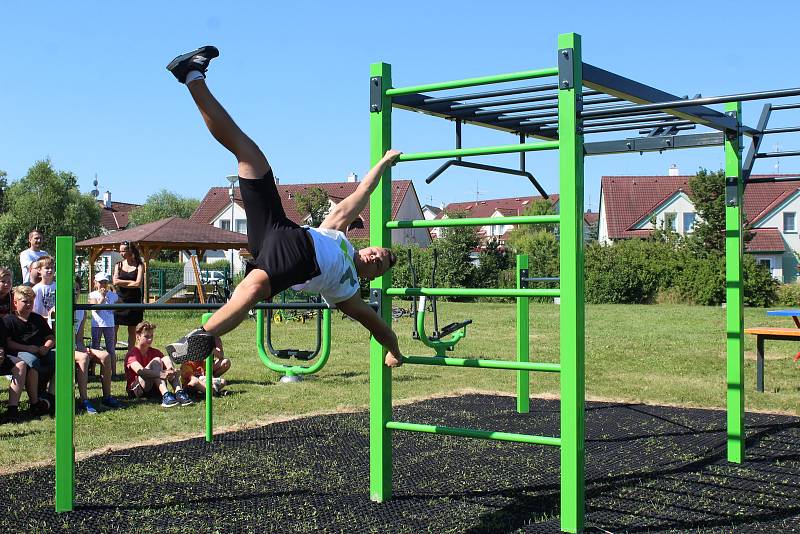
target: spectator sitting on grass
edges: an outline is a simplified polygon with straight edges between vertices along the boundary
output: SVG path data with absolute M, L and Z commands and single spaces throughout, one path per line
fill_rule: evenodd
M 143 320 L 135 328 L 135 346 L 128 351 L 125 362 L 128 395 L 133 398 L 138 398 L 148 393 L 158 391 L 161 395 L 162 407 L 172 407 L 180 404 L 185 406 L 193 403 L 180 385 L 180 380 L 176 371 L 169 360 L 165 360 L 162 352 L 152 347 L 156 325 Z M 167 390 L 167 383 L 171 384 L 175 391 L 174 395 Z
M 103 397 L 101 401 L 104 406 L 111 408 L 121 408 L 121 403 L 111 395 L 112 361 L 108 352 L 87 347 L 83 344 L 86 315 L 86 310 L 75 310 L 74 322 L 75 334 L 75 360 L 77 368 L 76 377 L 80 397 L 79 408 L 92 415 L 98 413 L 88 398 L 88 370 L 91 363 L 96 362 L 100 364 Z M 76 276 L 75 285 L 75 301 L 79 300 L 81 288 L 81 278 Z M 111 330 L 113 335 L 113 326 Z
M 27 367 L 24 361 L 18 358 L 5 353 L 6 335 L 5 330 L 0 322 L 0 375 L 10 375 L 11 379 L 7 409 L 4 419 L 8 422 L 17 422 L 19 418 L 18 405 L 25 383 Z
M 13 289 L 14 312 L 2 318 L 7 337 L 6 345 L 7 353 L 25 362 L 27 367 L 25 379 L 31 410 L 34 415 L 42 415 L 48 412 L 50 408 L 50 395 L 44 392 L 55 368 L 55 339 L 52 331 L 44 318 L 32 312 L 35 295 L 33 290 L 26 286 L 19 286 Z
M 9 268 L 4 267 L 0 267 L 0 318 L 9 314 L 13 309 L 13 303 L 11 290 L 12 286 L 12 274 Z
M 91 330 L 91 345 L 93 349 L 100 350 L 100 337 L 104 338 L 105 344 L 105 351 L 110 357 L 112 377 L 116 370 L 116 356 L 115 347 L 116 343 L 115 320 L 114 310 L 98 310 L 92 311 Z M 88 298 L 89 304 L 114 304 L 118 302 L 119 298 L 117 294 L 110 290 L 110 278 L 105 272 L 100 272 L 95 275 L 95 290 L 89 294 Z
M 44 256 L 37 261 L 38 270 L 41 276 L 41 281 L 34 286 L 35 299 L 33 308 L 33 312 L 38 314 L 46 319 L 51 327 L 54 318 L 56 285 L 54 279 L 54 259 L 49 256 Z
M 181 374 L 181 383 L 186 390 L 204 394 L 206 389 L 205 361 L 192 361 L 190 360 L 183 363 L 180 368 Z M 221 338 L 216 338 L 216 344 L 213 354 L 214 359 L 213 364 L 213 373 L 212 386 L 214 394 L 222 396 L 228 393 L 222 389 L 227 385 L 226 380 L 220 376 L 230 369 L 231 363 L 229 359 L 225 358 Z

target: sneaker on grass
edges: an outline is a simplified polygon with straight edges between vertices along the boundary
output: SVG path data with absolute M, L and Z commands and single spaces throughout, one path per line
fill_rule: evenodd
M 122 407 L 122 403 L 112 396 L 102 397 L 101 403 L 106 407 L 114 409 L 120 408 Z
M 87 399 L 80 402 L 80 406 L 81 410 L 86 412 L 87 414 L 92 415 L 96 415 L 99 413 L 88 399 Z
M 184 337 L 173 343 L 166 346 L 166 350 L 167 354 L 175 363 L 180 364 L 190 360 L 195 361 L 201 361 L 213 353 L 215 346 L 215 341 L 214 336 L 202 329 L 198 328 L 190 332 Z
M 213 46 L 204 46 L 192 51 L 178 56 L 171 61 L 166 67 L 176 78 L 181 83 L 185 83 L 188 73 L 192 71 L 198 71 L 204 74 L 207 70 L 211 60 L 219 56 L 219 52 L 217 48 Z
M 181 390 L 175 393 L 175 397 L 178 402 L 183 406 L 187 406 L 193 404 L 193 402 L 190 398 L 185 391 Z
M 161 406 L 167 408 L 176 406 L 180 405 L 178 401 L 172 393 L 167 392 L 162 395 L 162 402 Z

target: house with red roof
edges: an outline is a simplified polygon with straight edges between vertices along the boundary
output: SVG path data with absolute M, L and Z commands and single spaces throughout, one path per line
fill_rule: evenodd
M 654 228 L 667 227 L 682 235 L 690 234 L 698 218 L 695 208 L 690 198 L 689 179 L 693 176 L 683 176 L 676 173 L 668 176 L 603 176 L 601 180 L 598 241 L 607 245 L 617 240 L 647 237 Z M 744 192 L 744 214 L 754 236 L 746 245 L 745 252 L 755 256 L 756 261 L 768 267 L 775 278 L 783 282 L 796 280 L 798 263 L 795 252 L 800 250 L 797 215 L 800 210 L 800 184 L 796 182 L 749 183 Z M 800 175 L 783 174 L 779 177 L 796 177 Z M 767 177 L 775 175 L 753 175 L 753 178 Z
M 110 191 L 105 191 L 102 199 L 95 200 L 100 210 L 100 223 L 102 235 L 108 235 L 112 233 L 126 229 L 130 222 L 130 212 L 141 205 L 116 201 L 112 201 Z M 97 259 L 96 269 L 100 272 L 111 273 L 112 266 L 121 260 L 121 256 L 115 252 L 105 252 Z
M 201 224 L 208 224 L 221 228 L 247 234 L 247 221 L 239 188 L 233 188 L 232 197 L 230 187 L 214 187 L 209 190 L 189 220 Z M 355 191 L 360 182 L 353 181 L 337 182 L 276 185 L 285 212 L 288 218 L 300 225 L 309 224 L 309 215 L 298 211 L 296 203 L 297 193 L 307 193 L 311 188 L 319 188 L 327 193 L 331 208 Z M 410 180 L 397 180 L 392 180 L 392 196 L 391 219 L 396 220 L 424 219 L 423 212 L 413 184 Z M 392 229 L 392 243 L 415 244 L 426 248 L 432 239 L 427 229 L 423 228 Z M 349 239 L 369 240 L 369 224 L 370 210 L 368 205 L 346 234 Z M 209 251 L 206 256 L 207 260 L 230 259 L 230 253 L 223 251 Z M 241 255 L 246 255 L 246 250 L 233 252 L 234 272 L 239 272 L 242 268 Z

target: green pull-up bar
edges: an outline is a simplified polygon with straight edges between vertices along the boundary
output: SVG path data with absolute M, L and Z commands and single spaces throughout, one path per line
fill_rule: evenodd
M 385 424 L 386 429 L 411 431 L 440 434 L 454 436 L 517 442 L 531 444 L 561 447 L 561 439 L 554 437 L 530 435 L 502 432 L 471 429 L 401 422 L 397 421 L 390 421 Z
M 530 79 L 554 76 L 558 76 L 558 67 L 521 71 L 510 73 L 471 78 L 442 82 L 397 88 L 390 88 L 384 93 L 388 96 L 392 96 L 417 93 L 452 89 L 497 83 L 509 82 Z
M 401 154 L 399 158 L 400 162 L 427 160 L 499 154 L 526 152 L 544 150 L 557 150 L 559 147 L 559 141 L 549 141 L 545 142 L 527 143 L 508 145 L 488 146 L 482 147 L 453 149 L 437 151 L 416 153 Z
M 481 218 L 460 218 L 424 220 L 406 220 L 390 221 L 386 223 L 386 228 L 390 229 L 407 228 L 453 227 L 495 225 L 499 223 L 506 225 L 531 224 L 560 224 L 560 215 L 537 215 L 535 216 L 521 216 L 503 217 L 502 219 L 489 217 Z
M 548 288 L 514 289 L 474 288 L 407 288 L 390 288 L 386 290 L 386 295 L 397 296 L 455 296 L 484 297 L 560 297 L 560 289 Z

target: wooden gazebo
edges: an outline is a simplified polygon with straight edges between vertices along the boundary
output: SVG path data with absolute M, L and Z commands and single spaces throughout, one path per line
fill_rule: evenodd
M 200 260 L 208 250 L 226 250 L 247 248 L 247 235 L 218 228 L 207 224 L 200 224 L 176 217 L 170 217 L 113 233 L 99 236 L 76 243 L 76 248 L 87 251 L 89 266 L 89 280 L 94 278 L 94 264 L 103 252 L 118 250 L 119 245 L 125 241 L 135 243 L 141 252 L 144 263 L 144 275 L 143 290 L 145 303 L 149 300 L 148 289 L 148 262 L 162 250 L 193 251 Z

